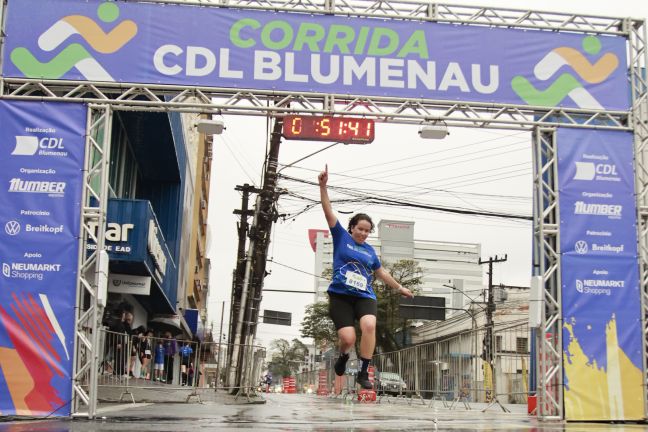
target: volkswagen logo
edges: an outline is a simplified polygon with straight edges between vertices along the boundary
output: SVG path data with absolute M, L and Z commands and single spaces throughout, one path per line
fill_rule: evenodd
M 575 243 L 575 252 L 579 254 L 586 254 L 588 251 L 588 245 L 586 241 L 580 240 Z
M 20 232 L 21 228 L 20 224 L 16 221 L 10 221 L 5 224 L 5 231 L 8 235 L 13 236 L 17 235 Z

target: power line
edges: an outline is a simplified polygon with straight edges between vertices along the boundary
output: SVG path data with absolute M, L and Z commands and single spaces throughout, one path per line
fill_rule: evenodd
M 472 192 L 459 192 L 436 188 L 417 186 L 424 192 L 435 192 L 453 194 L 458 194 L 466 195 L 473 198 L 481 198 L 490 200 L 496 198 L 504 200 L 508 199 L 510 200 L 529 201 L 531 197 L 517 195 L 517 196 L 497 194 L 488 194 Z M 411 185 L 386 181 L 376 180 L 367 178 L 348 176 L 347 177 L 365 181 L 407 188 L 416 187 L 415 185 Z M 302 183 L 306 185 L 316 185 L 316 182 L 285 175 L 281 175 L 281 179 Z M 355 189 L 367 192 L 378 192 L 378 193 L 386 191 L 385 189 L 371 189 L 364 188 L 360 189 Z M 317 170 L 302 168 L 302 169 L 307 171 L 316 172 Z M 335 186 L 336 188 L 345 189 L 343 186 Z
M 319 275 L 314 274 L 294 267 L 275 261 L 277 260 L 270 259 L 268 261 L 283 267 L 285 267 L 295 271 L 309 275 L 318 278 L 322 280 L 326 280 L 328 281 L 329 279 L 324 278 Z
M 336 186 L 329 186 L 330 189 L 345 193 L 352 198 L 341 200 L 333 200 L 333 202 L 340 203 L 361 202 L 364 204 L 374 204 L 388 206 L 397 206 L 419 208 L 443 212 L 470 215 L 510 219 L 532 220 L 531 216 L 517 214 L 488 211 L 479 211 L 467 208 L 452 207 L 435 205 L 418 202 L 407 201 L 393 197 L 378 196 L 374 195 L 372 196 L 356 191 Z M 290 192 L 291 196 L 299 197 L 300 195 Z M 296 182 L 301 180 L 294 179 Z M 308 183 L 307 180 L 302 182 Z
M 470 143 L 465 145 L 452 147 L 452 148 L 437 151 L 432 155 L 436 156 L 440 154 L 465 148 L 472 147 L 472 146 L 485 144 L 489 142 L 494 141 L 515 137 L 515 135 L 528 134 L 525 132 L 521 132 L 523 133 L 519 133 L 503 136 L 505 137 L 500 136 L 486 140 L 481 140 Z M 430 152 L 426 152 L 417 155 L 381 163 L 374 164 L 363 167 L 355 168 L 351 170 L 342 171 L 342 173 L 353 171 L 355 172 L 362 171 L 369 168 L 380 166 L 387 165 L 410 160 L 415 159 L 420 159 L 421 157 L 430 156 Z M 528 141 L 519 141 L 519 143 L 523 143 Z

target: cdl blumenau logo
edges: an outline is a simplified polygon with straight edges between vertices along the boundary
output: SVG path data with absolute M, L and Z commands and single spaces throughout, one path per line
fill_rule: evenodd
M 598 163 L 577 161 L 575 163 L 576 171 L 573 180 L 592 181 L 596 180 L 597 181 L 620 182 L 621 178 L 617 171 L 617 165 L 610 163 Z
M 49 137 L 40 138 L 35 136 L 15 136 L 15 147 L 11 154 L 14 156 L 33 156 L 37 154 L 43 156 L 67 157 L 68 153 L 65 149 L 63 138 Z
M 80 37 L 98 54 L 112 54 L 118 51 L 137 35 L 138 27 L 132 20 L 124 20 L 112 26 L 120 17 L 120 8 L 115 2 L 104 2 L 97 7 L 97 14 L 100 24 L 91 17 L 80 15 L 69 15 L 57 20 L 38 37 L 38 48 L 43 51 L 34 53 L 23 47 L 15 48 L 10 54 L 11 61 L 27 78 L 59 79 L 74 67 L 88 80 L 105 81 L 115 81 L 113 78 L 84 46 L 74 41 L 76 37 Z M 38 57 L 50 60 L 41 62 Z M 52 51 L 57 53 L 52 57 Z
M 517 76 L 512 79 L 511 86 L 515 93 L 525 102 L 530 105 L 557 107 L 568 96 L 578 107 L 586 109 L 605 109 L 583 86 L 589 84 L 599 84 L 605 81 L 619 66 L 619 59 L 615 54 L 607 52 L 600 56 L 602 45 L 598 37 L 588 36 L 582 40 L 582 51 L 569 47 L 564 46 L 556 48 L 545 55 L 535 66 L 533 70 L 534 77 L 540 82 L 542 89 L 538 89 L 525 76 Z

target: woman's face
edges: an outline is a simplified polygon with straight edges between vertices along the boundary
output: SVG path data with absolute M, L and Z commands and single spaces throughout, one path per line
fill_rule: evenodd
M 355 242 L 361 244 L 365 242 L 371 231 L 371 224 L 366 220 L 360 220 L 356 225 L 351 228 L 351 236 Z

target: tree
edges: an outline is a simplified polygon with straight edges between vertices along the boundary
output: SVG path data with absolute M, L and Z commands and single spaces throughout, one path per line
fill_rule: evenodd
M 400 328 L 404 335 L 407 321 L 399 317 L 399 305 L 401 296 L 386 285 L 380 280 L 374 280 L 374 289 L 376 293 L 378 302 L 378 312 L 376 328 L 376 346 L 379 351 L 386 352 L 394 351 L 403 347 L 402 340 L 397 340 L 394 336 L 395 332 Z M 404 259 L 393 263 L 383 262 L 382 264 L 387 271 L 403 286 L 409 289 L 416 295 L 420 290 L 419 287 L 422 282 L 422 271 L 417 262 L 409 259 Z
M 329 316 L 328 307 L 328 302 L 322 301 L 307 306 L 304 318 L 302 322 L 300 331 L 303 338 L 312 338 L 318 347 L 333 346 L 337 343 L 337 332 L 333 323 Z
M 308 349 L 299 339 L 293 339 L 292 343 L 284 339 L 276 339 L 271 342 L 272 358 L 268 367 L 269 371 L 275 376 L 280 376 L 284 377 L 292 375 L 299 370 L 299 365 L 303 362 L 308 354 Z

